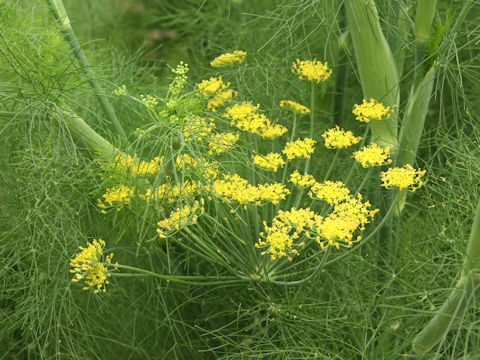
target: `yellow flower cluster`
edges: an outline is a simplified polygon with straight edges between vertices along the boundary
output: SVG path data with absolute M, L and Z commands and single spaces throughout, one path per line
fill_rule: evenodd
M 260 238 L 254 246 L 258 248 L 268 246 L 267 250 L 261 253 L 262 255 L 269 254 L 272 260 L 286 256 L 289 256 L 289 260 L 293 260 L 292 255 L 298 255 L 299 253 L 297 249 L 305 246 L 305 242 L 301 242 L 295 245 L 294 241 L 299 238 L 302 232 L 309 229 L 314 226 L 315 222 L 322 219 L 309 208 L 303 209 L 297 209 L 293 208 L 289 211 L 285 211 L 279 210 L 278 214 L 272 221 L 272 226 L 268 227 L 265 221 L 264 224 L 266 234 L 260 233 L 264 239 Z
M 325 140 L 325 146 L 328 148 L 335 148 L 339 149 L 343 148 L 348 147 L 361 141 L 363 138 L 354 136 L 353 132 L 340 129 L 338 125 L 334 128 L 329 129 L 322 134 L 322 136 Z
M 119 153 L 112 162 L 108 164 L 110 168 L 121 170 L 127 170 L 131 171 L 132 175 L 142 175 L 153 174 L 157 172 L 162 164 L 164 158 L 156 157 L 148 162 L 139 159 L 136 155 L 133 158 L 131 155 L 123 153 Z
M 281 154 L 275 153 L 270 153 L 264 156 L 262 155 L 254 155 L 253 160 L 254 164 L 259 166 L 267 170 L 272 170 L 275 172 L 277 171 L 279 167 L 284 167 L 282 166 L 286 163 L 285 162 L 282 157 Z
M 157 232 L 159 237 L 163 238 L 167 237 L 170 231 L 177 231 L 189 225 L 193 225 L 197 223 L 198 217 L 198 212 L 204 212 L 203 202 L 195 201 L 194 205 L 185 205 L 181 208 L 177 208 L 176 210 L 171 212 L 169 217 L 156 223 L 158 224 Z
M 349 189 L 345 185 L 343 182 L 339 181 L 334 182 L 328 180 L 322 183 L 315 182 L 311 188 L 311 190 L 308 195 L 314 199 L 323 200 L 331 205 L 335 205 L 347 199 L 350 193 Z
M 386 107 L 381 103 L 372 98 L 368 103 L 364 98 L 362 105 L 355 104 L 352 113 L 356 115 L 356 119 L 362 122 L 368 123 L 371 119 L 380 120 L 386 116 L 387 118 L 391 116 L 394 110 L 389 106 Z
M 315 81 L 318 83 L 326 80 L 332 75 L 332 70 L 328 68 L 328 62 L 323 63 L 315 59 L 313 61 L 309 60 L 301 61 L 300 59 L 296 59 L 296 62 L 293 63 L 291 71 L 299 75 L 298 78 L 301 80 L 306 79 L 310 81 Z
M 298 113 L 303 115 L 312 112 L 308 108 L 300 104 L 293 101 L 287 100 L 283 100 L 281 101 L 280 102 L 280 107 L 293 112 Z
M 386 164 L 389 164 L 393 161 L 389 158 L 390 150 L 388 147 L 386 148 L 381 147 L 376 144 L 372 143 L 371 145 L 363 147 L 362 149 L 358 151 L 353 153 L 353 158 L 363 166 L 364 168 L 372 166 L 378 166 Z
M 98 207 L 102 209 L 101 212 L 105 214 L 105 208 L 113 206 L 117 206 L 117 211 L 129 204 L 131 199 L 133 196 L 135 191 L 135 187 L 133 185 L 131 188 L 124 185 L 119 185 L 121 186 L 116 186 L 111 188 L 107 188 L 105 194 L 102 195 L 103 200 L 98 199 Z
M 87 247 L 79 246 L 80 252 L 74 258 L 70 260 L 70 273 L 75 274 L 71 282 L 78 282 L 82 280 L 86 286 L 82 288 L 84 290 L 93 289 L 93 293 L 106 292 L 105 285 L 109 284 L 108 279 L 111 275 L 103 262 L 110 264 L 113 253 L 104 257 L 103 254 L 103 250 L 105 246 L 105 242 L 101 239 L 98 240 L 94 239 L 91 243 L 87 243 Z
M 206 119 L 199 116 L 193 116 L 188 118 L 184 125 L 182 129 L 182 133 L 184 138 L 186 142 L 194 140 L 201 141 L 210 135 L 215 128 L 215 124 L 213 119 Z
M 217 108 L 223 105 L 228 100 L 232 98 L 237 94 L 237 92 L 229 88 L 231 82 L 224 83 L 221 76 L 216 77 L 211 77 L 207 80 L 203 80 L 201 83 L 197 84 L 197 89 L 198 87 L 200 93 L 205 96 L 210 97 L 210 99 L 207 104 L 207 109 L 216 112 Z
M 202 187 L 202 183 L 195 181 L 189 181 L 187 180 L 182 183 L 176 184 L 173 187 L 169 184 L 163 184 L 159 186 L 154 188 L 150 188 L 146 190 L 145 194 L 138 194 L 139 197 L 147 202 L 154 200 L 167 201 L 170 203 L 178 202 L 179 200 L 184 201 L 191 199 L 200 194 Z
M 404 189 L 408 189 L 414 191 L 419 188 L 423 185 L 421 178 L 426 172 L 426 170 L 414 169 L 410 164 L 406 164 L 403 168 L 397 167 L 391 168 L 384 172 L 380 173 L 383 184 L 381 185 L 387 188 L 397 187 L 401 190 Z
M 219 167 L 217 161 L 209 161 L 202 157 L 193 158 L 193 157 L 187 154 L 183 154 L 177 156 L 175 160 L 175 164 L 177 168 L 181 171 L 190 170 L 195 170 L 203 179 L 209 180 L 217 178 L 219 173 Z
M 358 230 L 363 231 L 365 225 L 371 221 L 378 210 L 372 210 L 369 202 L 363 202 L 360 193 L 356 198 L 349 195 L 345 197 L 342 201 L 335 203 L 333 210 L 325 219 L 308 208 L 304 209 L 297 209 L 293 208 L 289 211 L 279 211 L 277 215 L 272 221 L 272 226 L 267 226 L 264 221 L 265 233 L 260 233 L 261 237 L 255 247 L 259 248 L 264 247 L 268 248 L 260 254 L 269 254 L 272 260 L 286 256 L 289 256 L 289 261 L 293 260 L 291 255 L 298 255 L 298 249 L 305 247 L 305 241 L 300 241 L 301 235 L 308 239 L 315 239 L 322 249 L 332 245 L 338 249 L 342 243 L 349 247 L 353 246 L 353 233 Z M 358 236 L 355 241 L 360 241 L 362 237 Z
M 338 249 L 340 245 L 337 241 L 342 241 L 346 243 L 349 248 L 353 245 L 353 233 L 358 229 L 362 231 L 365 229 L 365 225 L 370 222 L 379 209 L 370 210 L 371 204 L 368 202 L 362 202 L 362 197 L 359 193 L 357 197 L 348 196 L 344 202 L 335 205 L 333 212 L 328 215 L 318 227 L 319 236 L 315 239 L 323 249 L 327 245 L 333 245 Z M 360 235 L 356 239 L 357 241 L 361 240 Z M 325 244 L 321 239 L 324 239 L 328 242 Z
M 259 135 L 263 138 L 274 138 L 283 135 L 287 130 L 287 128 L 279 124 L 272 124 L 266 115 L 257 112 L 259 105 L 254 105 L 250 102 L 242 102 L 244 103 L 234 105 L 226 109 L 226 113 L 222 116 L 231 120 L 231 125 L 236 127 L 244 131 Z
M 219 154 L 226 151 L 232 149 L 234 145 L 238 140 L 240 135 L 232 133 L 226 132 L 228 133 L 218 133 L 211 137 L 208 142 L 209 149 L 209 154 Z
M 304 174 L 304 175 L 300 174 L 296 169 L 290 176 L 290 182 L 291 182 L 298 186 L 303 187 L 309 187 L 317 183 L 316 182 L 316 181 L 312 175 L 308 174 Z
M 287 157 L 290 160 L 301 157 L 305 158 L 309 158 L 314 151 L 314 146 L 316 142 L 315 140 L 308 138 L 302 139 L 304 140 L 298 139 L 293 142 L 287 142 L 283 150 L 283 152 Z
M 218 197 L 222 198 L 225 202 L 230 202 L 234 201 L 244 205 L 249 204 L 254 204 L 259 205 L 264 201 L 276 204 L 281 200 L 285 198 L 290 192 L 284 185 L 277 183 L 267 184 L 263 184 L 256 186 L 249 184 L 247 180 L 242 178 L 237 173 L 232 175 L 225 175 L 224 178 L 214 181 L 213 186 L 214 194 Z
M 210 62 L 210 65 L 217 68 L 235 65 L 241 64 L 244 61 L 247 54 L 245 51 L 237 50 L 236 50 L 231 53 L 226 53 L 219 56 Z

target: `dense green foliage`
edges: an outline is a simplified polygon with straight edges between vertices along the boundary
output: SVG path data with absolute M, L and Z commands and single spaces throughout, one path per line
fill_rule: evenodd
M 241 48 L 249 54 L 245 65 L 220 72 L 239 94 L 237 100 L 258 102 L 269 116 L 290 129 L 293 121 L 277 105 L 285 98 L 309 104 L 311 87 L 291 74 L 291 64 L 296 58 L 325 60 L 334 71 L 328 82 L 317 87 L 315 137 L 318 142 L 326 129 L 339 125 L 361 134 L 364 130 L 351 114 L 352 105 L 361 102 L 363 95 L 343 6 L 340 1 L 152 1 L 64 1 L 71 21 L 96 77 L 108 95 L 125 84 L 130 97 L 108 96 L 129 139 L 121 139 L 113 130 L 44 1 L 0 1 L 0 280 L 0 359 L 396 359 L 410 353 L 412 339 L 444 301 L 462 265 L 473 213 L 480 196 L 480 116 L 479 31 L 480 2 L 439 0 L 424 63 L 416 64 L 412 23 L 415 15 L 415 1 L 377 1 L 382 29 L 397 61 L 402 61 L 400 109 L 406 109 L 411 85 L 434 64 L 439 64 L 415 165 L 427 170 L 424 187 L 409 195 L 401 219 L 392 226 L 392 239 L 388 246 L 380 234 L 348 255 L 322 268 L 296 287 L 252 278 L 216 284 L 193 285 L 151 277 L 130 277 L 122 271 L 115 273 L 105 294 L 93 294 L 72 283 L 68 265 L 78 249 L 93 238 L 104 238 L 115 262 L 163 274 L 231 278 L 241 274 L 256 274 L 252 261 L 231 244 L 258 241 L 258 226 L 251 212 L 245 211 L 252 224 L 242 227 L 225 203 L 207 202 L 205 215 L 197 224 L 164 241 L 156 236 L 154 211 L 168 216 L 170 208 L 135 205 L 102 215 L 96 200 L 113 184 L 102 169 L 104 159 L 76 139 L 64 121 L 61 109 L 71 110 L 83 118 L 88 125 L 116 147 L 147 159 L 162 155 L 172 163 L 178 154 L 209 156 L 200 145 L 178 146 L 177 128 L 165 122 L 155 123 L 138 99 L 151 93 L 165 99 L 174 76 L 171 71 L 182 60 L 190 65 L 189 79 L 171 114 L 181 119 L 205 111 L 194 89 L 197 82 L 219 74 L 208 63 L 219 54 Z M 478 309 L 475 305 L 432 352 L 417 359 L 475 359 L 480 351 Z M 164 182 L 169 175 L 179 184 L 198 179 L 198 174 L 172 174 L 174 166 L 165 165 L 165 171 L 145 181 L 133 177 L 121 180 L 140 188 Z M 254 145 L 250 139 L 241 141 L 237 153 L 224 155 L 225 167 L 252 176 L 244 165 Z M 376 176 L 356 171 L 351 186 L 363 185 L 364 176 L 372 176 L 363 191 L 374 206 L 383 207 Z M 319 161 L 310 164 L 311 174 L 322 178 L 336 154 L 318 145 Z M 330 178 L 342 179 L 352 163 L 347 159 L 336 161 Z M 305 136 L 311 127 L 307 116 L 298 121 L 298 134 Z M 254 149 L 264 153 L 281 144 L 262 141 Z M 307 272 L 318 263 L 290 268 Z M 275 178 L 258 172 L 252 178 L 262 180 Z M 217 115 L 218 126 L 228 129 L 228 123 Z M 150 131 L 151 137 L 141 137 L 137 129 Z M 271 220 L 274 206 L 263 211 Z M 217 244 L 223 254 L 209 251 Z

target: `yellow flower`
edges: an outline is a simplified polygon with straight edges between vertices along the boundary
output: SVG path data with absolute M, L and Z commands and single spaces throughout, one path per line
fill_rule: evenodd
M 354 132 L 342 130 L 337 126 L 334 128 L 329 129 L 322 134 L 322 136 L 325 140 L 325 146 L 328 148 L 339 148 L 337 149 L 348 147 L 361 141 L 362 137 L 355 137 L 353 133 Z
M 200 141 L 204 139 L 209 136 L 213 129 L 215 129 L 215 124 L 213 119 L 206 119 L 199 116 L 193 116 L 188 118 L 184 125 L 182 129 L 182 133 L 186 142 L 194 140 Z
M 119 210 L 129 204 L 131 199 L 133 196 L 135 191 L 135 187 L 133 185 L 131 188 L 124 185 L 119 185 L 121 186 L 116 186 L 111 188 L 107 188 L 105 194 L 102 195 L 103 201 L 100 199 L 98 199 L 98 206 L 103 209 L 104 209 L 108 206 L 118 206 L 118 210 Z
M 225 84 L 223 81 L 221 76 L 217 77 L 211 77 L 207 80 L 203 80 L 202 82 L 197 84 L 197 88 L 198 88 L 200 93 L 205 96 L 212 95 L 216 94 L 218 91 L 226 89 L 229 87 L 230 83 Z
M 261 233 L 261 237 L 255 247 L 260 248 L 267 247 L 267 249 L 261 253 L 262 255 L 269 254 L 272 260 L 283 257 L 289 256 L 289 260 L 293 260 L 290 256 L 299 254 L 298 249 L 303 248 L 305 243 L 296 241 L 299 237 L 301 233 L 310 229 L 320 217 L 308 208 L 304 209 L 297 209 L 293 208 L 289 211 L 285 211 L 279 210 L 278 214 L 272 221 L 272 226 L 267 226 L 265 221 L 264 223 L 266 234 Z
M 286 132 L 289 130 L 284 126 L 280 124 L 272 124 L 268 122 L 266 127 L 261 131 L 259 135 L 263 138 L 267 138 L 270 139 L 281 136 Z
M 281 154 L 275 153 L 270 153 L 265 156 L 261 155 L 254 155 L 253 160 L 254 164 L 268 170 L 272 170 L 275 172 L 277 171 L 279 167 L 284 167 L 282 166 L 286 163 L 285 162 L 281 156 Z
M 254 105 L 249 101 L 250 102 L 245 102 L 238 104 L 234 104 L 233 106 L 226 108 L 226 113 L 224 117 L 234 120 L 242 120 L 249 116 L 250 115 L 256 112 L 260 106 L 259 104 L 255 105 Z
M 290 182 L 294 183 L 296 185 L 302 187 L 308 187 L 314 185 L 316 182 L 313 176 L 308 174 L 301 175 L 296 169 L 290 176 Z
M 198 87 L 200 93 L 205 96 L 211 97 L 207 104 L 207 109 L 216 112 L 217 108 L 225 104 L 226 101 L 232 98 L 237 94 L 237 92 L 229 88 L 231 82 L 224 83 L 221 76 L 217 77 L 211 77 L 207 80 L 203 80 L 201 83 L 197 84 L 197 89 Z
M 270 202 L 273 204 L 278 204 L 280 200 L 284 200 L 290 192 L 283 184 L 277 183 L 272 183 L 270 184 L 261 184 L 257 187 L 259 195 L 258 198 L 261 201 L 265 201 Z
M 397 167 L 391 168 L 386 171 L 380 173 L 383 184 L 381 185 L 387 188 L 397 187 L 400 189 L 408 189 L 414 191 L 419 188 L 423 185 L 421 178 L 426 172 L 426 170 L 414 169 L 410 164 L 406 164 L 405 166 L 401 168 Z
M 210 147 L 209 154 L 217 153 L 218 154 L 230 150 L 234 145 L 239 138 L 239 134 L 229 133 L 218 133 L 214 135 L 216 136 L 211 137 L 208 143 L 209 149 Z
M 323 200 L 332 205 L 337 204 L 345 200 L 349 196 L 350 192 L 343 182 L 339 181 L 335 182 L 328 180 L 322 183 L 316 183 L 311 187 L 311 191 L 309 192 L 309 196 L 315 199 Z
M 177 231 L 189 225 L 193 225 L 197 223 L 199 209 L 202 213 L 204 211 L 203 206 L 203 202 L 196 201 L 192 206 L 188 205 L 184 205 L 182 208 L 178 208 L 174 211 L 171 212 L 169 217 L 156 223 L 158 224 L 157 232 L 159 237 L 164 238 L 167 236 L 170 231 Z
M 311 112 L 308 108 L 300 104 L 293 101 L 287 100 L 284 100 L 280 101 L 280 107 L 284 108 L 287 110 L 302 114 L 307 114 Z
M 314 151 L 314 146 L 316 142 L 315 140 L 308 138 L 303 139 L 305 140 L 298 139 L 293 142 L 287 142 L 285 148 L 284 146 L 283 152 L 287 157 L 290 160 L 301 157 L 305 158 L 309 158 Z
M 101 239 L 98 240 L 94 239 L 91 243 L 87 243 L 87 247 L 85 248 L 81 246 L 78 248 L 82 251 L 77 254 L 74 258 L 70 260 L 70 267 L 72 267 L 70 273 L 75 274 L 71 282 L 77 282 L 83 280 L 86 286 L 82 290 L 87 290 L 92 288 L 94 293 L 102 292 L 106 292 L 105 285 L 109 284 L 108 279 L 111 275 L 106 267 L 103 263 L 103 250 L 106 243 Z M 113 256 L 113 252 L 105 257 L 105 262 L 109 264 Z
M 391 163 L 393 161 L 389 158 L 390 150 L 389 148 L 383 148 L 373 143 L 373 144 L 364 147 L 359 151 L 353 153 L 354 159 L 361 164 L 364 168 L 372 166 L 377 166 Z
M 373 119 L 378 120 L 382 120 L 382 118 L 386 116 L 387 118 L 391 116 L 394 110 L 389 106 L 386 107 L 381 103 L 372 98 L 368 103 L 364 98 L 362 105 L 355 104 L 352 113 L 356 115 L 356 119 L 362 122 L 368 123 Z
M 332 70 L 328 68 L 328 62 L 323 63 L 315 59 L 313 61 L 309 60 L 302 61 L 298 59 L 292 64 L 292 72 L 298 74 L 298 78 L 301 80 L 306 79 L 310 81 L 315 81 L 318 83 L 322 81 L 326 81 L 330 76 L 332 74 Z
M 235 201 L 241 204 L 252 204 L 259 205 L 264 201 L 276 204 L 281 200 L 285 198 L 290 192 L 284 185 L 277 183 L 267 184 L 263 184 L 256 186 L 249 184 L 247 180 L 242 178 L 237 174 L 232 175 L 226 175 L 221 179 L 215 180 L 213 184 L 214 195 L 221 198 L 226 202 L 230 202 Z
M 116 156 L 114 160 L 107 165 L 113 169 L 125 171 L 126 170 L 130 171 L 132 175 L 151 175 L 157 172 L 163 162 L 163 158 L 157 157 L 149 161 L 144 161 L 139 159 L 136 154 L 133 158 L 130 154 L 121 153 Z
M 244 61 L 247 54 L 245 51 L 237 50 L 236 50 L 232 52 L 234 53 L 226 53 L 219 56 L 210 62 L 210 65 L 217 68 L 222 67 L 241 64 Z
M 127 94 L 127 90 L 126 85 L 120 85 L 122 86 L 118 88 L 112 92 L 113 95 L 118 96 L 126 96 Z

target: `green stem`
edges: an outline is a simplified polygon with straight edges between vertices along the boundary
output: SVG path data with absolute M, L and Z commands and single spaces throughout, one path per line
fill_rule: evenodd
M 313 81 L 311 81 L 311 95 L 310 108 L 311 112 L 310 123 L 309 138 L 313 140 L 314 132 L 314 121 L 315 93 L 315 86 Z M 304 170 L 304 174 L 308 173 L 311 160 L 309 157 L 306 161 Z
M 476 210 L 468 244 L 466 254 L 460 279 L 448 298 L 432 319 L 413 340 L 413 351 L 416 353 L 425 353 L 429 351 L 439 342 L 444 339 L 455 319 L 462 318 L 466 311 L 480 294 L 480 289 L 478 286 L 480 283 L 480 274 L 478 274 L 480 267 L 480 202 Z
M 416 69 L 419 69 L 425 57 L 426 46 L 430 36 L 430 31 L 434 16 L 437 3 L 437 0 L 418 0 L 417 4 L 416 13 L 414 33 L 415 37 L 416 47 L 416 55 L 415 57 Z
M 233 283 L 244 282 L 246 279 L 235 277 L 222 277 L 200 276 L 193 276 L 171 275 L 160 274 L 147 270 L 126 265 L 121 265 L 105 264 L 117 269 L 121 269 L 126 270 L 133 272 L 128 274 L 121 274 L 113 272 L 112 275 L 115 276 L 121 276 L 125 277 L 130 276 L 149 276 L 158 278 L 173 282 L 191 285 L 219 285 Z
M 74 113 L 68 110 L 58 108 L 57 111 L 56 116 L 58 120 L 63 122 L 66 126 L 75 140 L 79 143 L 85 145 L 93 151 L 98 153 L 102 156 L 107 157 L 107 158 L 121 152 L 91 128 L 84 120 Z
M 88 61 L 82 50 L 79 42 L 71 26 L 69 18 L 64 6 L 62 0 L 47 0 L 51 10 L 57 21 L 58 26 L 63 34 L 65 39 L 69 44 L 75 56 L 81 65 L 84 72 L 88 79 L 90 84 L 108 119 L 118 134 L 124 138 L 126 138 L 125 132 L 118 119 L 112 106 L 98 82 Z

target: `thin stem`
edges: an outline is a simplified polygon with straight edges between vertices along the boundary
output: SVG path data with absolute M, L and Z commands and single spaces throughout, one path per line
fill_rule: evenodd
M 124 138 L 127 138 L 123 128 L 120 123 L 111 104 L 96 78 L 90 65 L 71 26 L 69 18 L 64 6 L 62 0 L 47 0 L 51 10 L 65 39 L 69 44 L 75 56 L 81 65 L 84 73 L 87 77 L 92 88 L 108 119 L 117 133 Z
M 139 268 L 133 267 L 126 265 L 114 264 L 104 264 L 114 268 L 119 269 L 127 270 L 133 272 L 128 274 L 121 274 L 113 272 L 111 276 L 149 276 L 158 278 L 173 282 L 191 285 L 219 285 L 232 283 L 236 283 L 245 281 L 245 279 L 240 279 L 237 277 L 222 277 L 200 276 L 165 275 Z

